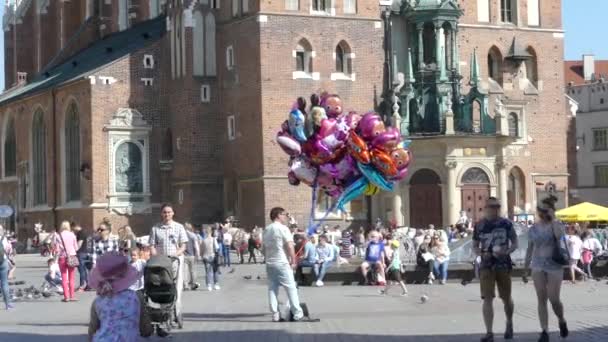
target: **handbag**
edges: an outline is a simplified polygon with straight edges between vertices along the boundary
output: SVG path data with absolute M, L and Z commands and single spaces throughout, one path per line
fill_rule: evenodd
M 552 229 L 553 236 L 554 240 L 554 244 L 552 256 L 552 260 L 559 265 L 564 266 L 569 265 L 570 259 L 570 254 L 568 249 L 564 242 L 563 247 L 561 242 L 565 239 L 563 235 L 562 238 L 558 239 L 555 233 L 554 229 Z
M 66 253 L 67 259 L 67 263 L 68 267 L 78 267 L 80 264 L 78 257 L 75 255 L 67 255 L 67 249 L 66 247 L 63 239 L 61 233 L 58 234 L 61 240 L 62 244 L 64 248 L 64 252 Z

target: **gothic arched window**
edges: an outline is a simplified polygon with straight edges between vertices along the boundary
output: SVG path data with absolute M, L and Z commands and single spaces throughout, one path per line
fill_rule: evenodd
M 308 74 L 312 73 L 313 69 L 312 60 L 312 48 L 309 42 L 305 39 L 301 39 L 296 48 L 295 56 L 296 58 L 296 71 L 304 72 Z
M 4 143 L 3 147 L 4 169 L 4 177 L 10 177 L 16 175 L 16 145 L 15 126 L 15 122 L 13 116 L 9 115 L 4 131 Z
M 518 114 L 511 112 L 508 117 L 508 122 L 509 136 L 514 137 L 519 137 L 519 129 L 518 124 L 519 126 L 519 121 L 517 115 Z
M 216 23 L 214 15 L 212 13 L 208 13 L 205 18 L 205 60 L 206 76 L 216 76 L 216 26 L 215 28 Z
M 65 170 L 66 202 L 80 200 L 80 135 L 79 116 L 77 107 L 75 103 L 72 103 L 68 108 L 65 119 L 64 136 Z
M 349 46 L 345 41 L 341 41 L 336 47 L 335 54 L 336 65 L 335 67 L 337 73 L 352 74 L 352 67 L 351 50 Z
M 203 76 L 204 74 L 205 59 L 204 58 L 204 27 L 203 16 L 200 11 L 195 11 L 194 15 L 193 42 L 193 75 L 198 76 Z
M 34 115 L 32 129 L 32 170 L 33 192 L 33 206 L 47 204 L 46 176 L 46 127 L 42 110 L 38 109 Z
M 491 78 L 502 86 L 502 55 L 499 49 L 495 45 L 488 51 L 488 77 Z

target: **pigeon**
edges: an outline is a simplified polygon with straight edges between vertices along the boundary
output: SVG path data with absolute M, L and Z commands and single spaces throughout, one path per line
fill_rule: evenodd
M 426 303 L 428 301 L 429 297 L 425 294 L 423 294 L 420 299 L 421 301 L 421 303 Z
M 247 280 L 251 280 L 252 278 L 252 276 L 250 275 L 245 275 L 247 276 L 242 277 Z

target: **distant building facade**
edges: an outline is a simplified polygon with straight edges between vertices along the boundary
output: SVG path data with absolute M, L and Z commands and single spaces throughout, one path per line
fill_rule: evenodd
M 608 86 L 606 76 L 608 76 L 608 61 L 595 61 L 592 55 L 584 55 L 582 61 L 566 61 L 566 72 L 568 76 L 568 69 L 577 71 L 575 75 L 566 79 L 567 83 L 566 95 L 572 112 L 571 127 L 568 137 L 569 145 L 569 166 L 571 177 L 571 187 L 570 196 L 573 202 L 583 202 L 587 201 L 608 207 Z
M 553 182 L 561 195 L 568 193 L 564 134 L 567 125 L 563 95 L 564 82 L 561 1 L 435 0 L 382 1 L 374 0 L 90 0 L 84 1 L 8 0 L 4 18 L 6 92 L 0 96 L 0 203 L 12 205 L 17 213 L 8 222 L 26 234 L 38 220 L 48 228 L 67 218 L 92 228 L 106 216 L 116 225 L 129 224 L 142 234 L 157 220 L 160 203 L 173 201 L 179 220 L 205 224 L 234 214 L 244 227 L 265 224 L 270 207 L 285 205 L 301 225 L 306 223 L 311 210 L 311 188 L 287 185 L 287 158 L 273 140 L 295 98 L 323 90 L 341 95 L 347 111 L 378 110 L 411 137 L 415 159 L 409 176 L 396 193 L 354 200 L 345 215 L 331 214 L 330 221 L 358 226 L 378 217 L 401 225 L 454 224 L 461 209 L 479 219 L 486 197 L 496 195 L 504 201 L 506 214 L 530 213 L 544 193 L 544 183 Z M 318 206 L 311 211 L 319 219 L 332 201 L 320 195 Z

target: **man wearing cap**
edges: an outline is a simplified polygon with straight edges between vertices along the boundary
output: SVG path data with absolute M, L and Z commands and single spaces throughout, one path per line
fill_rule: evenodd
M 511 279 L 512 261 L 510 255 L 518 248 L 518 239 L 511 220 L 499 216 L 501 205 L 499 199 L 490 196 L 485 205 L 485 217 L 475 227 L 473 235 L 473 247 L 475 254 L 481 257 L 480 270 L 480 281 L 481 297 L 483 301 L 483 312 L 484 322 L 488 333 L 481 338 L 481 342 L 493 342 L 493 319 L 494 315 L 493 306 L 493 300 L 495 296 L 495 287 L 498 288 L 498 293 L 503 302 L 507 322 L 504 339 L 513 339 L 513 317 L 514 305 L 511 293 Z
M 188 236 L 183 225 L 177 222 L 173 221 L 174 212 L 171 204 L 163 204 L 161 207 L 161 222 L 152 227 L 149 237 L 149 244 L 151 248 L 151 255 L 162 255 L 179 258 L 179 263 L 180 267 L 177 270 L 177 295 L 176 306 L 178 315 L 181 311 L 181 297 L 183 289 L 183 274 L 184 254 L 188 240 Z

